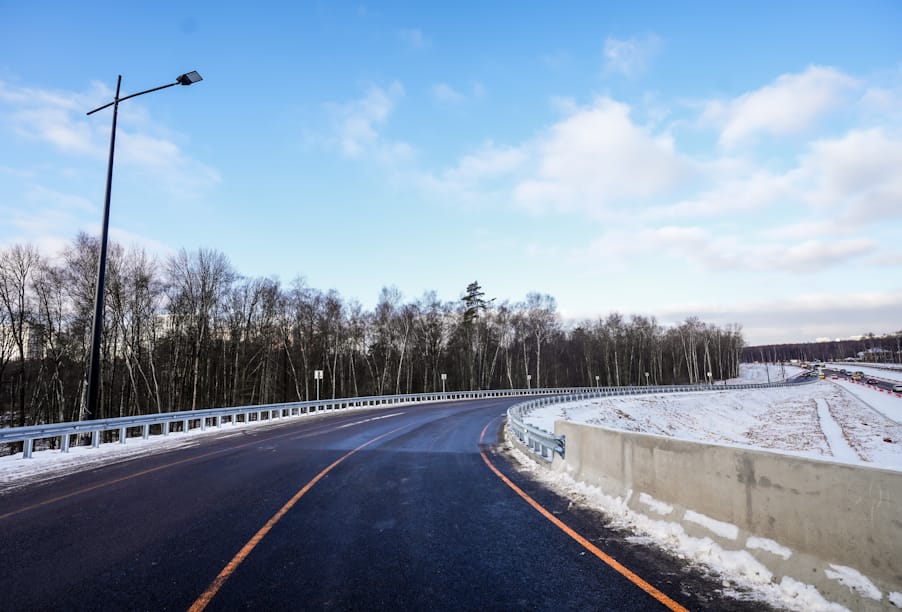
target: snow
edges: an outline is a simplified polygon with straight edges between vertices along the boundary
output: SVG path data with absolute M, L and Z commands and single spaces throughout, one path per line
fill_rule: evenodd
M 816 402 L 819 420 L 821 428 L 826 438 L 832 454 L 835 457 L 846 460 L 855 461 L 859 459 L 858 455 L 845 439 L 843 435 L 843 430 L 832 417 L 829 407 L 825 399 L 817 398 Z
M 726 381 L 731 384 L 740 384 L 778 382 L 790 378 L 807 370 L 797 366 L 782 365 L 776 364 L 740 364 L 740 377 Z
M 555 420 L 566 420 L 600 426 L 615 430 L 646 433 L 702 442 L 747 448 L 762 449 L 813 458 L 902 470 L 902 398 L 852 381 L 827 379 L 779 388 L 731 390 L 607 397 L 538 407 L 524 417 L 526 422 L 547 431 L 554 431 Z M 760 380 L 762 369 L 744 368 L 751 380 Z
M 891 592 L 888 597 L 890 602 L 897 607 L 902 608 L 902 593 L 896 592 Z
M 902 395 L 883 391 L 874 386 L 841 378 L 833 383 L 838 385 L 873 410 L 887 418 L 898 423 L 902 423 Z
M 770 539 L 752 536 L 747 539 L 746 546 L 747 548 L 764 550 L 782 558 L 787 561 L 792 555 L 792 551 L 789 549 Z
M 735 525 L 716 520 L 703 514 L 691 510 L 687 510 L 684 515 L 684 520 L 695 523 L 704 527 L 723 538 L 733 540 L 737 540 L 739 533 L 739 528 Z
M 648 507 L 658 514 L 666 516 L 673 512 L 673 506 L 661 501 L 646 493 L 640 493 L 640 502 Z
M 831 569 L 824 572 L 827 577 L 838 581 L 860 595 L 878 601 L 882 599 L 882 593 L 872 582 L 855 569 L 840 565 L 830 564 Z
M 730 593 L 747 598 L 750 593 L 758 600 L 777 608 L 809 612 L 848 612 L 847 608 L 827 600 L 812 586 L 784 576 L 779 583 L 775 583 L 773 574 L 746 550 L 731 551 L 724 549 L 709 538 L 696 538 L 688 535 L 682 525 L 678 522 L 653 519 L 628 507 L 627 502 L 630 496 L 614 497 L 606 494 L 597 487 L 575 480 L 565 472 L 552 472 L 516 448 L 508 441 L 507 450 L 530 476 L 577 503 L 601 510 L 610 518 L 610 526 L 642 535 L 629 537 L 630 541 L 641 544 L 653 543 L 679 557 L 704 566 L 718 575 L 724 582 L 726 594 Z M 759 538 L 748 548 L 766 548 L 787 559 L 791 552 L 772 541 Z M 647 495 L 645 502 L 655 499 Z

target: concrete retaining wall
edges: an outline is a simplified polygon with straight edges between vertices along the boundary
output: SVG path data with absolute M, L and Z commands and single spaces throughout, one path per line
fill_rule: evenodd
M 599 486 L 607 495 L 627 498 L 631 509 L 657 519 L 681 523 L 690 536 L 711 538 L 726 550 L 746 550 L 773 573 L 778 584 L 784 576 L 815 586 L 826 598 L 857 610 L 897 609 L 889 601 L 889 594 L 902 592 L 902 472 L 795 457 L 782 454 L 679 440 L 660 436 L 614 431 L 587 425 L 558 421 L 554 433 L 566 436 L 566 459 L 555 456 L 552 469 L 563 470 L 578 480 Z M 855 569 L 870 580 L 882 593 L 878 601 L 828 575 L 843 572 L 832 565 Z M 747 546 L 751 536 L 771 540 L 793 552 L 788 559 L 762 549 Z M 650 504 L 640 502 L 641 492 L 674 507 L 667 516 L 656 515 Z M 697 514 L 728 524 L 722 529 L 706 520 L 699 521 Z

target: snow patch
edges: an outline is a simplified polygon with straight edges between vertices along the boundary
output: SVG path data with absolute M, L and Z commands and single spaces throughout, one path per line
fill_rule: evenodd
M 799 384 L 778 388 L 672 393 L 597 398 L 538 407 L 524 418 L 527 423 L 552 432 L 555 420 L 561 420 L 603 427 L 614 430 L 650 434 L 737 448 L 754 449 L 902 471 L 902 399 L 842 380 L 826 380 L 808 384 Z M 828 409 L 823 420 L 819 415 L 817 400 L 824 400 Z
M 889 602 L 897 607 L 902 608 L 902 593 L 896 592 L 891 592 L 888 596 Z
M 734 540 L 738 539 L 739 531 L 737 526 L 717 520 L 700 513 L 691 510 L 687 510 L 684 515 L 684 520 L 700 525 L 723 538 Z
M 836 603 L 826 600 L 812 585 L 806 584 L 785 575 L 779 584 L 779 591 L 783 597 L 785 604 L 797 610 L 809 610 L 813 612 L 850 612 L 848 608 Z
M 745 544 L 747 548 L 763 550 L 787 560 L 792 556 L 792 551 L 773 540 L 754 536 L 750 536 Z
M 870 598 L 878 601 L 882 599 L 882 593 L 869 579 L 853 568 L 839 565 L 831 564 L 832 570 L 825 570 L 825 575 L 831 579 L 836 580 L 861 596 Z
M 665 516 L 671 514 L 673 511 L 673 506 L 657 499 L 645 493 L 640 493 L 639 501 L 650 508 L 658 514 Z

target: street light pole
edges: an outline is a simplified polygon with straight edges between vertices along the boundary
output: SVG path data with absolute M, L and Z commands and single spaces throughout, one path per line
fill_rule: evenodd
M 102 228 L 95 295 L 95 309 L 93 322 L 91 352 L 89 364 L 86 405 L 86 413 L 92 418 L 96 418 L 100 383 L 100 359 L 105 289 L 105 277 L 107 254 L 109 219 L 117 121 L 119 102 L 176 85 L 190 85 L 203 79 L 201 75 L 195 71 L 180 75 L 174 82 L 126 96 L 120 97 L 122 75 L 118 76 L 115 96 L 113 101 L 92 110 L 85 114 L 89 115 L 113 105 L 113 113 Z

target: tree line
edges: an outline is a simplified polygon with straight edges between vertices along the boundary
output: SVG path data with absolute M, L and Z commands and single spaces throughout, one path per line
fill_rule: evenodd
M 893 333 L 884 334 L 879 336 L 873 333 L 867 333 L 855 339 L 840 339 L 829 341 L 752 346 L 743 348 L 742 359 L 747 362 L 756 361 L 777 363 L 797 360 L 802 362 L 823 361 L 839 361 L 847 359 L 859 359 L 863 361 L 890 363 L 902 363 L 902 329 Z
M 207 408 L 311 400 L 317 395 L 314 371 L 323 371 L 319 397 L 334 398 L 458 390 L 508 388 L 698 383 L 737 376 L 743 338 L 738 324 L 723 328 L 691 318 L 679 325 L 665 328 L 652 317 L 613 315 L 564 325 L 552 296 L 534 292 L 517 302 L 489 299 L 477 281 L 470 284 L 457 300 L 443 301 L 433 290 L 407 301 L 395 287 L 384 287 L 373 310 L 365 309 L 358 301 L 309 286 L 301 276 L 284 285 L 275 277 L 241 276 L 224 253 L 212 249 L 182 250 L 162 261 L 139 249 L 110 244 L 101 351 L 102 364 L 100 402 L 96 414 L 87 414 L 84 404 L 87 359 L 90 349 L 98 239 L 81 234 L 54 256 L 46 256 L 31 244 L 15 244 L 0 251 L 0 426 L 15 426 Z

